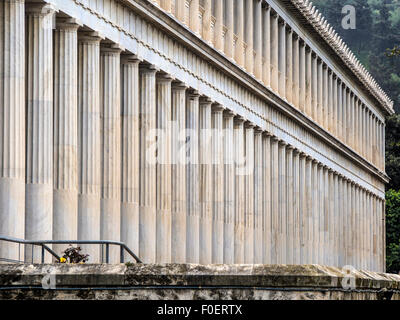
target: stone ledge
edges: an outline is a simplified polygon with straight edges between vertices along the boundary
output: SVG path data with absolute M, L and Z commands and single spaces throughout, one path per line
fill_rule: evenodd
M 154 286 L 221 287 L 284 288 L 302 289 L 307 288 L 336 289 L 342 289 L 342 280 L 346 275 L 345 271 L 338 268 L 315 265 L 294 266 L 288 265 L 211 265 L 173 264 L 95 265 L 68 265 L 64 264 L 44 265 L 12 265 L 0 264 L 0 287 L 34 287 L 41 286 L 43 278 L 50 273 L 56 275 L 56 288 L 89 287 L 133 287 Z M 355 276 L 356 290 L 400 290 L 400 275 L 389 274 L 364 271 L 354 271 L 352 275 Z

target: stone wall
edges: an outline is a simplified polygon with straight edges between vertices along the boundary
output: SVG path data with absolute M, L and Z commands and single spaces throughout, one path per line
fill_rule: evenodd
M 50 300 L 54 299 L 91 300 L 110 300 L 148 299 L 152 300 L 195 299 L 284 300 L 288 299 L 303 300 L 400 300 L 400 276 L 398 275 L 360 271 L 353 271 L 349 275 L 342 269 L 313 265 L 296 266 L 276 265 L 223 265 L 163 264 L 107 265 L 63 265 L 0 265 L 0 300 L 11 299 L 39 299 Z

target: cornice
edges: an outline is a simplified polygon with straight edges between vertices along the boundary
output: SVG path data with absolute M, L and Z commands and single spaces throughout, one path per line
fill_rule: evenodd
M 387 113 L 392 114 L 394 113 L 393 107 L 394 103 L 378 84 L 377 82 L 361 63 L 343 40 L 312 3 L 310 0 L 281 0 L 285 3 L 290 2 L 322 38 L 333 50 L 337 55 L 376 99 L 381 105 Z

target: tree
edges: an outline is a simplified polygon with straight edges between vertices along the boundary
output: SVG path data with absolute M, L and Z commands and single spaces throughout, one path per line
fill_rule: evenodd
M 387 258 L 386 260 L 387 272 L 394 273 L 400 273 L 400 191 L 390 190 L 386 194 L 386 254 Z

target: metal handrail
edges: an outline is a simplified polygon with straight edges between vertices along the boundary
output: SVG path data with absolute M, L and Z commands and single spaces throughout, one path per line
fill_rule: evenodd
M 51 254 L 55 258 L 59 261 L 60 260 L 60 256 L 50 248 L 46 245 L 53 244 L 85 244 L 90 245 L 94 244 L 105 245 L 106 247 L 106 263 L 109 263 L 109 246 L 111 245 L 120 246 L 120 262 L 124 264 L 124 250 L 138 263 L 143 263 L 126 245 L 126 244 L 121 242 L 108 240 L 29 240 L 21 239 L 10 237 L 0 236 L 0 241 L 3 241 L 15 243 L 27 245 L 38 246 L 42 247 L 42 263 L 44 263 L 44 258 L 45 250 Z M 16 261 L 18 260 L 4 259 L 6 258 L 0 259 L 0 260 L 9 261 Z

